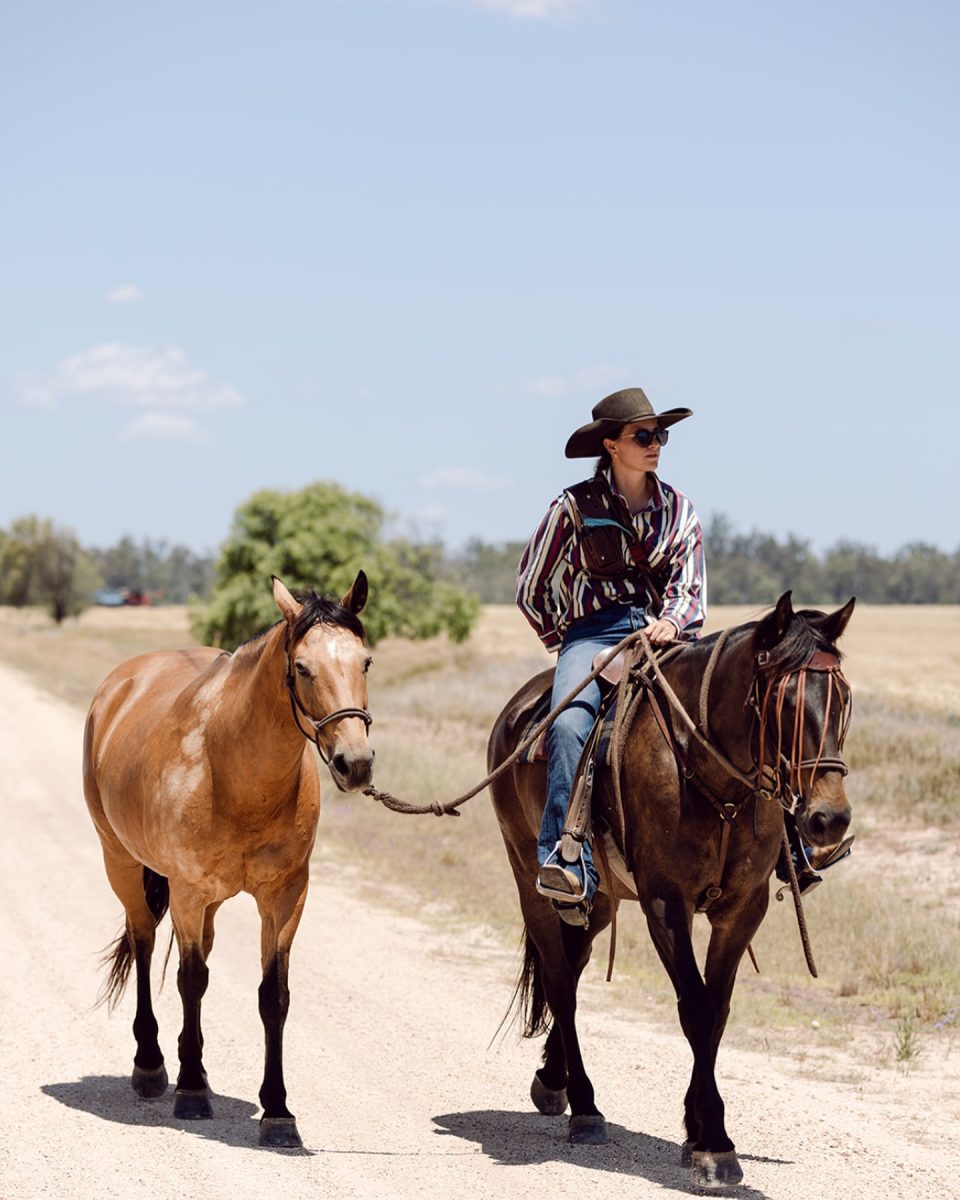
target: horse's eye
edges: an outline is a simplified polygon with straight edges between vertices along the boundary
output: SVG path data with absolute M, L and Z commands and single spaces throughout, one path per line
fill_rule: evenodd
M 310 672 L 306 666 L 300 662 L 296 662 L 295 666 L 298 674 L 303 678 L 307 679 L 310 678 Z
M 373 657 L 367 657 L 364 663 L 363 669 L 364 675 L 368 672 L 373 663 Z

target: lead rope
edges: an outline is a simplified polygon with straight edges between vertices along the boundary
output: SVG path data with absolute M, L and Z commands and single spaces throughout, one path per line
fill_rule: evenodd
M 378 791 L 372 785 L 361 793 L 372 798 L 392 811 L 408 815 L 424 815 L 429 814 L 459 816 L 459 807 L 482 791 L 503 774 L 524 753 L 573 701 L 587 685 L 597 678 L 619 653 L 642 639 L 649 646 L 643 630 L 636 630 L 624 638 L 605 655 L 585 678 L 544 717 L 519 744 L 510 755 L 473 788 L 447 803 L 437 801 L 425 806 L 412 805 L 395 797 L 391 793 Z

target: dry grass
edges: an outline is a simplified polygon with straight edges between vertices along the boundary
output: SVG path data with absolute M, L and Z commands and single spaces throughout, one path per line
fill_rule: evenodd
M 960 993 L 960 858 L 953 833 L 960 822 L 960 609 L 858 608 L 845 640 L 846 670 L 858 697 L 848 752 L 858 843 L 854 858 L 831 873 L 805 906 L 821 977 L 816 983 L 806 976 L 791 900 L 773 904 L 755 945 L 763 974 L 757 978 L 745 963 L 737 986 L 734 1029 L 796 1030 L 816 1019 L 824 1036 L 846 1037 L 852 1023 L 885 1021 L 890 1039 L 899 1020 L 915 1030 L 953 1023 Z M 552 662 L 514 608 L 489 606 L 469 642 L 457 648 L 442 638 L 416 644 L 391 638 L 376 646 L 371 688 L 378 785 L 415 804 L 450 799 L 484 776 L 486 737 L 500 707 L 523 681 Z M 343 797 L 327 788 L 317 864 L 326 872 L 357 865 L 378 894 L 440 921 L 489 926 L 512 943 L 520 930 L 515 890 L 491 807 L 483 795 L 466 804 L 459 819 L 391 815 L 364 797 Z M 99 680 L 125 656 L 189 643 L 186 609 L 94 610 L 56 629 L 42 614 L 0 610 L 0 659 L 22 668 L 82 711 Z M 616 992 L 675 1023 L 675 1005 L 667 980 L 651 949 L 637 905 L 621 908 Z M 711 613 L 712 629 L 757 617 L 758 610 L 724 609 Z M 603 938 L 597 956 L 607 956 Z

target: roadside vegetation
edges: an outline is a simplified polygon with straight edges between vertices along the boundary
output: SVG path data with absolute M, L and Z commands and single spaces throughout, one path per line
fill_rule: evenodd
M 804 904 L 820 979 L 807 975 L 790 897 L 772 904 L 754 945 L 761 975 L 744 959 L 736 989 L 728 1038 L 772 1050 L 829 1057 L 829 1047 L 854 1044 L 861 1035 L 891 1063 L 907 1067 L 919 1054 L 947 1052 L 960 1027 L 960 884 L 942 847 L 960 826 L 960 705 L 934 707 L 899 699 L 878 692 L 858 696 L 847 752 L 857 842 L 852 859 L 830 870 Z M 487 606 L 470 637 L 459 645 L 444 635 L 421 641 L 386 636 L 375 648 L 370 688 L 378 787 L 415 804 L 452 799 L 484 776 L 487 734 L 501 706 L 524 680 L 551 663 L 514 609 Z M 465 943 L 479 927 L 512 945 L 521 927 L 514 884 L 489 800 L 482 794 L 464 805 L 459 818 L 391 814 L 364 796 L 343 796 L 325 787 L 316 869 L 366 882 L 372 897 L 464 932 Z M 39 609 L 0 609 L 0 660 L 26 671 L 42 686 L 83 711 L 99 680 L 123 658 L 142 651 L 190 643 L 186 609 L 93 610 L 57 626 Z M 676 1026 L 675 998 L 649 942 L 638 906 L 624 903 L 621 912 L 612 999 Z M 608 939 L 600 937 L 586 978 L 596 990 L 585 1004 L 603 1003 Z M 860 614 L 858 660 L 869 677 L 862 647 L 877 637 L 879 609 Z M 714 626 L 747 619 L 741 610 L 714 611 Z M 959 651 L 952 643 L 931 645 L 935 656 Z M 919 697 L 927 675 L 911 669 Z M 698 918 L 700 944 L 706 942 L 707 922 Z

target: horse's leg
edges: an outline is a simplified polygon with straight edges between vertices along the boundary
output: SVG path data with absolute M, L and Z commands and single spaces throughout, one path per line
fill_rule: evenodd
M 265 1032 L 265 1071 L 259 1097 L 263 1109 L 259 1135 L 260 1144 L 277 1148 L 297 1148 L 303 1145 L 294 1118 L 286 1104 L 286 1091 L 283 1073 L 283 1031 L 289 1008 L 288 976 L 290 947 L 300 920 L 307 892 L 308 874 L 304 870 L 287 881 L 282 889 L 268 892 L 261 890 L 255 895 L 261 918 L 261 961 L 263 976 L 259 991 L 259 1009 Z
M 764 885 L 731 910 L 711 918 L 712 929 L 704 971 L 704 985 L 708 1003 L 704 1011 L 712 1016 L 712 1027 L 705 1033 L 702 1053 L 697 1055 L 685 1103 L 688 1142 L 685 1147 L 685 1163 L 693 1168 L 696 1183 L 702 1187 L 726 1186 L 740 1181 L 743 1175 L 732 1143 L 725 1128 L 724 1105 L 716 1082 L 715 1069 L 719 1047 L 729 1014 L 731 998 L 739 964 L 764 917 L 769 899 L 768 887 L 764 879 Z
M 145 887 L 144 867 L 124 850 L 120 844 L 112 845 L 105 840 L 103 845 L 105 867 L 110 885 L 125 909 L 125 932 L 114 953 L 108 990 L 122 988 L 129 970 L 131 951 L 135 967 L 137 1002 L 133 1031 L 137 1046 L 131 1080 L 132 1088 L 143 1098 L 154 1098 L 162 1095 L 167 1088 L 168 1078 L 158 1040 L 158 1026 L 152 1004 L 150 970 L 155 941 L 156 924 L 166 908 L 165 879 L 148 902 Z
M 743 1178 L 732 1142 L 727 1135 L 723 1122 L 723 1103 L 715 1084 L 714 1067 L 719 1037 L 716 1033 L 718 1010 L 715 997 L 706 986 L 697 963 L 692 941 L 692 912 L 680 896 L 660 897 L 649 899 L 644 906 L 649 930 L 657 952 L 672 981 L 677 997 L 680 1023 L 694 1056 L 691 1079 L 684 1102 L 686 1139 L 682 1153 L 682 1164 L 694 1167 L 697 1185 L 703 1187 L 732 1185 Z
M 189 890 L 181 891 L 174 887 L 171 891 L 171 913 L 180 951 L 180 962 L 177 979 L 183 1010 L 183 1024 L 178 1044 L 180 1067 L 175 1095 L 174 1116 L 185 1119 L 205 1119 L 213 1116 L 208 1083 L 202 1060 L 203 1040 L 201 1025 L 201 1003 L 208 984 L 209 974 L 203 950 L 207 905 Z
M 537 1074 L 544 1085 L 557 1080 L 560 1069 L 560 1047 L 566 1071 L 566 1093 L 570 1108 L 569 1141 L 576 1143 L 604 1144 L 607 1140 L 606 1121 L 596 1105 L 593 1086 L 585 1068 L 576 1027 L 577 987 L 583 971 L 590 958 L 593 940 L 611 920 L 611 906 L 606 896 L 598 895 L 591 913 L 589 930 L 563 923 L 544 899 L 535 895 L 530 898 L 528 927 L 538 952 L 538 966 L 546 1002 L 554 1018 L 554 1026 L 545 1049 L 544 1075 Z M 536 902 L 536 917 L 532 906 Z
M 531 1086 L 531 1098 L 538 1110 L 546 1115 L 559 1115 L 566 1111 L 568 1103 L 567 1088 L 568 1074 L 562 1036 L 558 1026 L 555 1022 L 551 1027 L 546 1039 L 543 1052 L 542 1065 L 535 1073 Z

